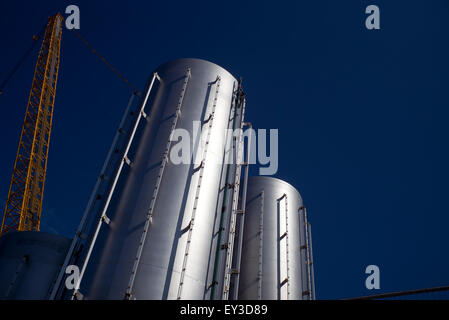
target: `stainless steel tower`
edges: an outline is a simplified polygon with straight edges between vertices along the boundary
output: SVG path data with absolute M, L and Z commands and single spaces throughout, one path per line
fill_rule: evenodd
M 223 280 L 227 271 L 226 266 L 232 256 L 233 223 L 237 208 L 242 164 L 236 161 L 238 151 L 242 149 L 243 135 L 233 136 L 227 129 L 241 129 L 244 125 L 245 98 L 239 81 L 218 65 L 198 59 L 179 59 L 167 63 L 157 68 L 140 99 L 136 112 L 126 112 L 81 223 L 52 294 L 53 299 L 64 295 L 64 270 L 67 265 L 74 264 L 80 268 L 80 278 L 75 289 L 74 298 L 103 299 L 220 299 L 228 289 Z M 181 139 L 193 139 L 187 143 L 191 148 L 190 163 L 174 163 L 173 156 L 187 151 L 178 149 L 179 138 L 177 129 L 185 129 Z M 125 126 L 131 113 L 132 118 L 126 131 Z M 118 162 L 113 161 L 114 155 L 118 155 Z
M 245 299 L 286 300 L 311 299 L 315 298 L 310 227 L 300 194 L 295 188 L 286 182 L 275 178 L 259 176 L 249 178 L 247 192 L 242 251 L 238 287 L 238 299 Z

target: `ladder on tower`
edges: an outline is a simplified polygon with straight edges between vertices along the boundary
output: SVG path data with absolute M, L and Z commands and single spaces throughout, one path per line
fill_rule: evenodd
M 216 86 L 215 90 L 215 94 L 211 111 L 208 120 L 206 140 L 202 150 L 198 150 L 202 153 L 202 160 L 199 166 L 197 186 L 196 187 L 195 195 L 191 217 L 189 223 L 185 250 L 180 277 L 177 295 L 177 300 L 182 299 L 182 291 L 186 272 L 190 246 L 192 239 L 193 228 L 195 223 L 195 218 L 198 205 L 201 186 L 204 173 L 205 163 L 207 159 L 207 155 L 208 147 L 210 140 L 211 133 L 213 126 L 213 122 L 216 108 L 218 100 L 218 96 L 220 87 L 221 77 L 217 76 L 215 83 Z

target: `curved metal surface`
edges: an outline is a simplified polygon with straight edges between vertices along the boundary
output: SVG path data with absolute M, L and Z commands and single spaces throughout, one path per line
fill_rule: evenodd
M 254 300 L 258 299 L 271 300 L 300 300 L 309 298 L 307 291 L 309 287 L 307 272 L 307 254 L 304 249 L 306 244 L 304 219 L 302 218 L 303 204 L 301 196 L 295 188 L 286 182 L 275 178 L 263 176 L 249 177 L 248 183 L 243 242 L 241 261 L 239 289 L 238 298 L 244 300 Z
M 19 300 L 30 299 L 37 300 L 48 299 L 53 284 L 56 279 L 57 273 L 63 262 L 66 253 L 70 244 L 70 239 L 43 232 L 25 231 L 10 233 L 5 235 L 0 238 L 0 299 L 21 299 Z
M 224 149 L 227 128 L 232 128 L 234 124 L 233 103 L 237 81 L 229 72 L 215 64 L 200 59 L 178 59 L 160 66 L 156 71 L 160 78 L 158 88 L 152 93 L 146 110 L 147 116 L 139 128 L 128 156 L 130 163 L 121 175 L 107 215 L 111 221 L 100 230 L 80 287 L 80 292 L 88 299 L 208 299 L 213 285 L 213 277 L 220 216 L 230 209 L 221 207 L 226 190 L 226 170 L 236 165 L 223 165 L 223 159 L 228 156 L 228 150 Z M 174 128 L 186 130 L 194 140 L 191 144 L 194 161 L 190 164 L 175 164 L 169 159 L 164 162 L 166 152 L 170 152 L 177 141 L 167 145 Z M 200 121 L 202 130 L 206 132 L 207 139 L 201 139 L 194 130 L 193 121 Z M 186 82 L 186 72 L 190 68 L 190 78 Z M 147 232 L 144 224 L 150 220 Z M 143 244 L 139 250 L 141 240 Z

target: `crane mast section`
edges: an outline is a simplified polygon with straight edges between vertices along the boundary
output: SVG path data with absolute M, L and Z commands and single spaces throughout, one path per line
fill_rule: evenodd
M 51 129 L 60 58 L 60 49 L 63 17 L 59 14 L 50 17 L 46 29 L 36 65 L 26 111 L 10 185 L 7 201 L 5 208 L 0 235 L 14 231 L 39 231 L 41 213 Z

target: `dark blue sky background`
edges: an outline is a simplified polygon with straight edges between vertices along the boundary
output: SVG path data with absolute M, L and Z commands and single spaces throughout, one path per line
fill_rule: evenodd
M 138 88 L 142 88 L 153 70 L 163 62 L 180 57 L 202 58 L 219 64 L 237 76 L 242 76 L 247 97 L 247 119 L 257 128 L 278 128 L 280 141 L 278 177 L 292 183 L 302 194 L 312 222 L 317 298 L 326 299 L 374 294 L 365 288 L 365 266 L 377 264 L 381 272 L 381 289 L 377 293 L 449 284 L 448 182 L 449 52 L 449 2 L 441 0 L 423 1 L 321 1 L 257 1 L 252 2 L 234 1 L 122 1 L 0 1 L 0 81 L 4 78 L 32 42 L 32 35 L 38 32 L 46 22 L 49 15 L 64 11 L 68 4 L 77 4 L 81 11 L 81 34 L 112 64 L 128 77 Z M 72 237 L 101 167 L 130 93 L 130 89 L 99 61 L 72 33 L 63 30 L 61 60 L 48 165 L 41 230 Z M 0 95 L 0 144 L 0 198 L 4 207 L 37 54 L 37 48 Z M 379 5 L 381 12 L 381 31 L 368 31 L 365 27 L 365 8 L 371 4 Z

